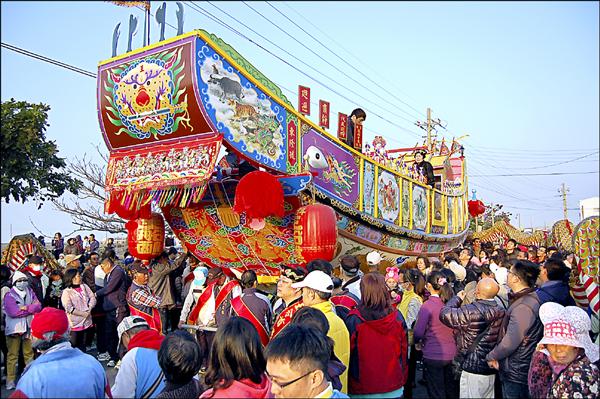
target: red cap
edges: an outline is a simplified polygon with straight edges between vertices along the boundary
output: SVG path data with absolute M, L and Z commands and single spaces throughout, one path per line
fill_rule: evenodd
M 69 322 L 65 311 L 50 307 L 46 307 L 40 312 L 34 315 L 31 325 L 32 336 L 39 339 L 44 339 L 44 334 L 53 331 L 55 332 L 54 336 L 61 336 L 68 330 Z

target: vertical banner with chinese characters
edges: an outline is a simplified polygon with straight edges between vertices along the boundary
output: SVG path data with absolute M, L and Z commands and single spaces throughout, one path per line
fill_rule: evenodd
M 319 100 L 319 126 L 323 127 L 328 129 L 329 127 L 330 104 L 329 102 L 323 100 Z
M 299 112 L 305 115 L 310 115 L 310 88 L 302 86 L 298 86 L 298 94 L 299 98 L 298 100 L 299 108 Z
M 362 124 L 355 124 L 354 129 L 354 140 L 353 147 L 358 150 L 362 152 L 362 146 L 363 128 Z
M 346 142 L 347 138 L 347 124 L 348 120 L 347 115 L 346 115 L 342 113 L 338 113 L 338 138 L 342 141 Z
M 293 120 L 288 123 L 287 127 L 288 145 L 288 161 L 291 166 L 295 166 L 297 161 L 297 133 L 296 124 Z

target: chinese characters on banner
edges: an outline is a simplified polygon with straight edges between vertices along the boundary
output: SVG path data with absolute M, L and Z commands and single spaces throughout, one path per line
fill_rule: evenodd
M 295 123 L 293 120 L 288 123 L 287 131 L 288 135 L 288 159 L 290 166 L 295 166 L 297 161 L 297 147 L 296 143 L 297 137 L 296 132 L 297 132 Z
M 329 119 L 330 103 L 326 101 L 320 100 L 319 103 L 319 126 L 326 128 L 329 128 Z
M 362 144 L 363 128 L 362 124 L 355 124 L 354 139 L 353 147 L 359 151 L 362 151 Z
M 299 112 L 305 115 L 310 115 L 310 88 L 302 86 L 299 86 L 298 91 L 299 100 L 298 98 L 299 108 Z
M 338 113 L 338 139 L 344 142 L 346 142 L 347 138 L 347 125 L 348 119 L 347 115 L 346 115 L 342 113 Z

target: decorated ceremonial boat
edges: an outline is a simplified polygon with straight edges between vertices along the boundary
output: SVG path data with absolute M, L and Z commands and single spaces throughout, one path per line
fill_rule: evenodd
M 97 81 L 98 119 L 110 156 L 106 176 L 106 213 L 114 212 L 127 219 L 130 252 L 142 258 L 153 256 L 163 248 L 164 227 L 161 214 L 151 212 L 159 208 L 178 239 L 197 257 L 208 264 L 241 270 L 251 268 L 268 275 L 277 274 L 279 264 L 301 265 L 316 257 L 332 259 L 348 253 L 356 255 L 364 262 L 364 255 L 376 249 L 383 255 L 384 265 L 401 265 L 417 255 L 436 256 L 461 244 L 466 236 L 468 226 L 466 165 L 459 142 L 429 146 L 427 159 L 434 167 L 437 188 L 429 187 L 414 169 L 414 152 L 424 146 L 386 151 L 384 137 L 377 136 L 371 148 L 368 144 L 362 154 L 362 137 L 354 149 L 297 110 L 279 88 L 223 40 L 202 30 L 196 30 L 100 62 Z M 256 168 L 276 177 L 283 190 L 284 200 L 283 212 L 266 216 L 234 211 L 245 173 Z M 256 182 L 244 188 L 267 199 L 272 192 Z M 326 206 L 308 208 L 312 202 Z

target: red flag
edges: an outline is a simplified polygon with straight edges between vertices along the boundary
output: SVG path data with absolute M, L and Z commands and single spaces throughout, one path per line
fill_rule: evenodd
M 298 94 L 299 112 L 305 115 L 310 115 L 310 88 L 302 86 L 299 86 L 298 90 Z
M 326 128 L 330 128 L 329 127 L 330 103 L 326 101 L 320 100 L 319 103 L 319 126 Z

